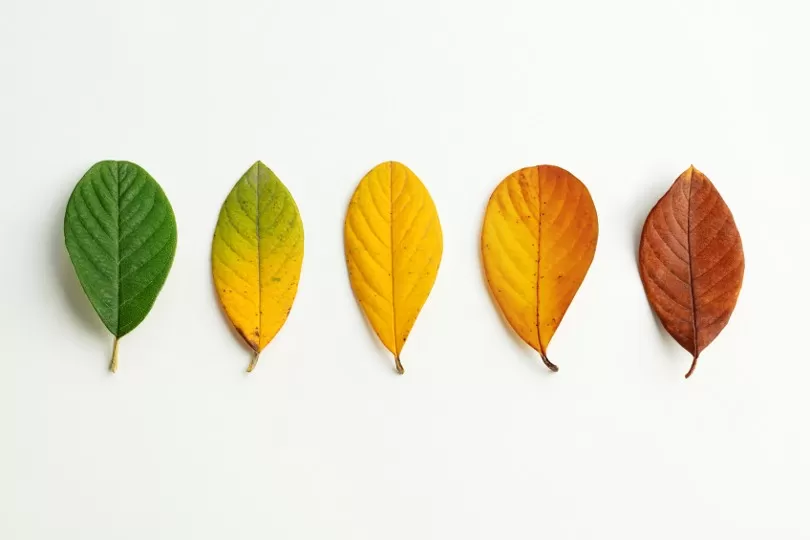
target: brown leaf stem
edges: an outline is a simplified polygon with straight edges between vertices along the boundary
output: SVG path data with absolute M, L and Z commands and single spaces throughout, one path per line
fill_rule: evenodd
M 540 353 L 543 362 L 546 366 L 547 368 L 553 372 L 558 372 L 559 368 L 549 360 L 545 353 L 541 352 Z
M 699 355 L 695 355 L 691 364 L 689 371 L 686 373 L 685 378 L 688 378 L 687 379 L 692 375 L 696 368 Z

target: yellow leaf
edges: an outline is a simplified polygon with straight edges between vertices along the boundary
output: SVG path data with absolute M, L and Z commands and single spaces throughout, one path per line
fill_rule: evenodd
M 302 221 L 296 204 L 288 190 L 270 169 L 260 162 L 256 162 L 238 181 L 223 204 L 214 235 L 212 250 L 212 269 L 215 286 L 224 310 L 235 328 L 255 353 L 248 370 L 252 371 L 262 350 L 274 337 L 286 321 L 297 292 L 303 257 L 304 242 Z
M 397 372 L 404 373 L 400 360 L 400 353 L 418 315 L 434 284 L 442 253 L 442 233 L 436 209 L 428 191 L 414 173 L 403 164 L 395 162 L 386 162 L 375 167 L 360 182 L 350 202 L 344 228 L 345 253 L 351 285 L 360 305 L 372 327 L 386 348 L 394 354 Z
M 585 185 L 567 171 L 555 166 L 544 165 L 521 169 L 505 178 L 494 191 L 487 206 L 482 233 L 482 257 L 488 283 L 494 297 L 509 323 L 523 340 L 538 352 L 549 369 L 556 372 L 558 368 L 547 359 L 546 350 L 550 341 L 581 284 L 592 262 L 598 237 L 598 219 L 592 199 Z

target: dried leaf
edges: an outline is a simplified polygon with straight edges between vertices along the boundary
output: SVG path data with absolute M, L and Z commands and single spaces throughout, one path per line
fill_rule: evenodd
M 744 256 L 740 236 L 729 208 L 708 178 L 692 166 L 677 178 L 677 180 L 651 211 L 643 227 L 639 256 L 640 274 L 649 301 L 666 330 L 694 357 L 686 378 L 694 372 L 699 355 L 717 336 L 726 325 L 736 304 L 742 283 L 744 268 Z
M 442 253 L 442 233 L 436 209 L 428 191 L 414 173 L 403 164 L 395 162 L 386 162 L 375 167 L 360 182 L 350 202 L 344 228 L 345 253 L 351 285 L 365 315 L 381 341 L 395 356 L 396 369 L 400 374 L 404 372 L 400 359 L 400 353 L 418 315 L 434 284 Z
M 258 160 L 238 181 L 223 204 L 214 235 L 212 249 L 212 269 L 215 286 L 225 312 L 236 329 L 255 353 L 247 371 L 252 371 L 262 350 L 273 338 L 285 323 L 297 292 L 303 258 L 304 243 L 303 226 L 296 203 L 287 189 L 270 169 Z
M 548 360 L 546 349 L 583 280 L 593 260 L 598 236 L 598 219 L 592 199 L 585 185 L 566 170 L 550 165 L 523 168 L 505 178 L 493 192 L 486 210 L 482 234 L 482 257 L 488 283 L 494 297 L 510 325 L 526 343 L 539 352 L 543 361 L 550 370 L 557 371 L 557 366 Z
M 141 166 L 125 161 L 102 161 L 92 166 L 77 184 L 68 202 L 64 224 L 65 243 L 80 282 L 92 305 L 107 328 L 115 336 L 110 371 L 116 372 L 118 364 L 118 340 L 136 328 L 150 311 L 167 277 L 173 261 L 177 239 L 175 218 L 171 205 L 157 182 Z

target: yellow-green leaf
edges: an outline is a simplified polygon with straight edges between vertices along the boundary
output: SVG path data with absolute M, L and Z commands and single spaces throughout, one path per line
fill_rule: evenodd
M 558 368 L 548 360 L 546 350 L 555 332 L 586 275 L 594 256 L 598 234 L 598 219 L 592 199 L 585 185 L 566 170 L 553 166 L 545 165 L 525 168 L 510 175 L 496 187 L 487 206 L 482 233 L 482 257 L 488 283 L 495 299 L 510 324 L 524 341 L 539 352 L 544 363 L 554 372 Z
M 442 233 L 436 208 L 426 188 L 413 172 L 400 162 L 386 162 L 375 167 L 360 182 L 350 202 L 344 226 L 345 251 L 350 281 L 357 299 L 369 322 L 384 345 L 394 355 L 397 372 L 404 373 L 400 358 L 403 346 L 434 284 L 442 254 Z
M 270 169 L 258 160 L 237 182 L 222 206 L 213 239 L 212 254 L 212 268 L 215 287 L 225 312 L 235 328 L 254 352 L 248 371 L 255 367 L 259 354 L 283 326 L 290 311 L 297 292 L 303 258 L 304 243 L 303 226 L 296 203 L 287 189 Z

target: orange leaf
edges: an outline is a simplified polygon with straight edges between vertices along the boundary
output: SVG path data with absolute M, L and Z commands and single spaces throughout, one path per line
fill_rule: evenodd
M 585 185 L 567 171 L 556 166 L 544 165 L 522 169 L 505 178 L 494 191 L 487 206 L 482 233 L 482 257 L 488 283 L 495 299 L 510 324 L 524 341 L 539 352 L 544 363 L 554 372 L 558 368 L 548 360 L 546 349 L 583 280 L 593 259 L 598 235 L 598 219 L 592 199 Z

